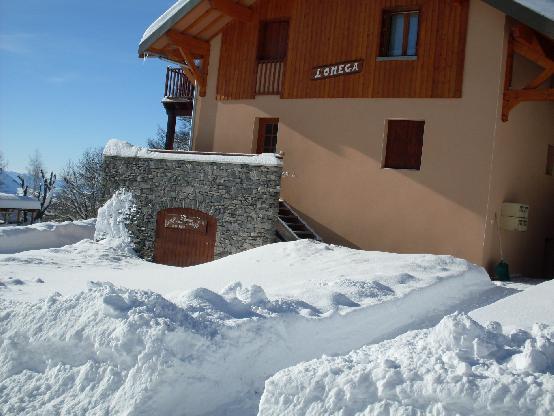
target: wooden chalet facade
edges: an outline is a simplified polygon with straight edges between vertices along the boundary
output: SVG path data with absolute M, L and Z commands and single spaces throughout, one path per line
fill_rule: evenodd
M 244 153 L 283 152 L 284 168 L 281 196 L 323 240 L 368 249 L 401 252 L 424 252 L 457 255 L 489 268 L 501 258 L 499 235 L 505 257 L 514 272 L 532 276 L 551 275 L 554 259 L 554 109 L 554 6 L 541 11 L 525 0 L 256 0 L 180 0 L 148 29 L 141 42 L 138 55 L 168 59 L 181 66 L 181 73 L 195 86 L 193 147 L 195 151 Z M 499 218 L 503 202 L 519 202 L 530 207 L 528 230 L 523 232 L 501 230 Z M 177 99 L 164 100 L 171 127 L 172 107 Z M 192 115 L 192 96 L 187 107 Z

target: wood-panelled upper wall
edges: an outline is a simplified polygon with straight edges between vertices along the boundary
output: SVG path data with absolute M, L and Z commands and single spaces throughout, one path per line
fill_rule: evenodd
M 450 98 L 461 97 L 469 1 L 464 0 L 259 0 L 254 6 L 260 20 L 290 18 L 289 43 L 282 98 Z M 223 32 L 217 95 L 217 99 L 251 99 L 255 96 L 256 72 L 256 56 L 259 26 L 258 21 L 250 24 L 232 22 Z M 404 6 L 418 8 L 420 12 L 420 27 L 416 60 L 378 60 L 382 16 L 384 10 Z M 311 77 L 313 67 L 358 59 L 365 60 L 363 71 L 358 74 L 313 81 Z

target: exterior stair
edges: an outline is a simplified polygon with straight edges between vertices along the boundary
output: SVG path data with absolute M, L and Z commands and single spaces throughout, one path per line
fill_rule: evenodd
M 303 239 L 313 239 L 318 241 L 322 241 L 321 237 L 315 233 L 315 231 L 305 223 L 295 211 L 284 201 L 280 199 L 279 204 L 279 210 L 276 231 L 276 235 L 280 241 L 293 241 Z

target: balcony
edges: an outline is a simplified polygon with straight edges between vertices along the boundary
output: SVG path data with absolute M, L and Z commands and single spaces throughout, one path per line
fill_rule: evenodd
M 169 150 L 173 149 L 177 117 L 192 117 L 194 106 L 194 102 L 195 86 L 185 74 L 184 69 L 180 67 L 167 67 L 166 74 L 164 97 L 162 103 L 165 109 L 167 116 L 166 140 L 165 149 Z
M 194 93 L 195 88 L 194 85 L 185 74 L 182 68 L 167 67 L 165 85 L 164 100 L 179 101 L 193 101 Z
M 258 63 L 256 83 L 256 95 L 280 95 L 282 90 L 284 68 L 284 64 L 283 60 L 260 60 Z

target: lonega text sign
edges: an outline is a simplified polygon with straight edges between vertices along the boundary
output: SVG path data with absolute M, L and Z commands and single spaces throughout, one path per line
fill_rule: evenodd
M 313 68 L 312 73 L 312 80 L 320 80 L 335 77 L 355 74 L 361 72 L 363 68 L 364 60 L 358 60 L 354 61 L 351 61 L 321 66 Z

